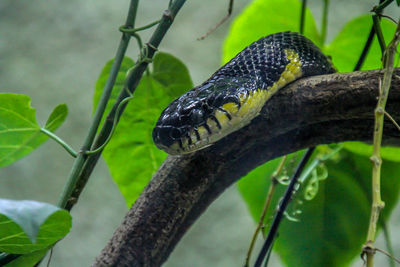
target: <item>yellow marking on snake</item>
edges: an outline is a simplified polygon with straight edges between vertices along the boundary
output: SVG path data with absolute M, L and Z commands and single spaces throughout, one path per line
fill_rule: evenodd
M 222 108 L 229 112 L 230 113 L 234 114 L 235 113 L 238 111 L 238 107 L 237 104 L 236 104 L 232 102 L 228 103 L 227 103 L 222 106 Z
M 298 54 L 293 49 L 285 49 L 284 52 L 286 57 L 289 62 L 286 66 L 279 79 L 271 86 L 265 89 L 259 89 L 251 91 L 247 94 L 242 93 L 239 97 L 241 105 L 240 109 L 236 103 L 230 102 L 223 105 L 222 108 L 228 112 L 231 117 L 230 121 L 226 113 L 217 109 L 214 114 L 214 115 L 221 125 L 221 129 L 218 128 L 216 123 L 212 122 L 210 119 L 206 122 L 212 131 L 212 135 L 209 135 L 205 127 L 201 126 L 197 128 L 201 139 L 198 141 L 194 132 L 190 132 L 190 136 L 193 141 L 193 145 L 187 145 L 187 142 L 183 142 L 186 148 L 190 150 L 190 147 L 202 146 L 206 144 L 210 145 L 216 141 L 250 123 L 253 118 L 257 116 L 268 99 L 279 89 L 298 78 L 302 76 L 302 63 Z M 174 144 L 174 149 L 180 150 L 176 144 Z
M 198 132 L 200 136 L 200 138 L 204 138 L 208 133 L 208 132 L 205 127 L 201 126 L 199 127 L 198 128 Z
M 216 118 L 219 122 L 221 126 L 226 124 L 229 120 L 228 116 L 226 115 L 228 114 L 224 114 L 226 113 L 219 110 L 218 109 L 215 113 L 215 116 Z
M 270 96 L 275 93 L 278 89 L 284 86 L 288 83 L 293 81 L 298 78 L 302 76 L 302 74 L 303 74 L 301 69 L 302 63 L 300 60 L 299 56 L 294 50 L 290 49 L 286 49 L 284 50 L 287 60 L 288 58 L 289 62 L 286 66 L 285 69 L 281 75 L 280 79 L 267 89 L 269 96 Z

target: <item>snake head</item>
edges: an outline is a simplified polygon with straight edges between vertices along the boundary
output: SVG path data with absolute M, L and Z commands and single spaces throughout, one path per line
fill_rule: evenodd
M 205 101 L 197 97 L 193 97 L 193 91 L 190 91 L 185 94 L 171 103 L 162 113 L 153 131 L 153 140 L 157 147 L 173 155 L 191 152 L 201 138 L 200 132 L 202 131 L 202 126 L 211 112 Z
M 153 131 L 153 140 L 157 147 L 172 155 L 190 153 L 206 147 L 249 122 L 245 114 L 245 120 L 236 116 L 248 96 L 248 88 L 244 88 L 242 83 L 224 80 L 225 81 L 209 81 L 189 91 L 182 96 L 171 103 L 162 113 Z

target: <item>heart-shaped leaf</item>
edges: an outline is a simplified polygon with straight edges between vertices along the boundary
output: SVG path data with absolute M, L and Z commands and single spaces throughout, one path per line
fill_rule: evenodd
M 286 221 L 281 225 L 276 245 L 276 249 L 282 257 L 287 266 L 346 266 L 350 260 L 360 253 L 362 244 L 365 240 L 370 208 L 370 185 L 371 167 L 365 147 L 357 144 L 349 144 L 344 147 L 357 153 L 356 154 L 344 151 L 340 153 L 341 161 L 331 159 L 327 164 L 329 178 L 325 181 L 319 181 L 317 196 L 309 202 L 304 200 L 302 205 L 295 201 L 289 207 L 289 214 L 301 210 L 302 214 L 296 218 L 301 222 Z M 287 30 L 298 31 L 300 8 L 299 1 L 287 2 L 283 6 L 281 1 L 255 0 L 236 18 L 224 45 L 223 62 L 227 62 L 246 46 L 261 37 L 273 33 Z M 370 16 L 364 16 L 353 20 L 347 24 L 343 30 L 330 45 L 322 48 L 312 17 L 306 17 L 305 35 L 321 47 L 326 54 L 332 56 L 334 64 L 338 67 L 339 71 L 351 71 L 357 61 L 372 25 L 372 20 Z M 239 189 L 253 216 L 257 222 L 261 213 L 270 181 L 269 177 L 275 169 L 280 159 L 276 159 L 254 170 L 238 183 Z M 384 162 L 382 192 L 387 204 L 381 218 L 387 219 L 393 206 L 397 203 L 399 183 L 395 176 L 400 171 L 395 162 L 386 161 L 389 159 L 398 161 L 400 154 L 391 148 L 383 151 Z M 381 67 L 381 55 L 380 50 L 375 40 L 362 69 L 372 69 Z M 395 27 L 382 18 L 382 28 L 386 41 L 390 41 Z M 275 208 L 284 190 L 280 185 L 270 206 Z M 270 222 L 274 209 L 267 214 L 267 221 Z M 280 25 L 274 25 L 281 20 L 286 20 Z
M 48 250 L 47 247 L 46 249 L 38 250 L 31 253 L 20 255 L 19 257 L 5 265 L 5 267 L 32 267 L 40 261 L 46 254 Z
M 272 33 L 288 31 L 299 32 L 299 26 L 301 3 L 297 0 L 286 0 L 284 4 L 279 0 L 255 0 L 248 5 L 241 14 L 237 16 L 232 24 L 229 34 L 225 41 L 223 51 L 223 63 L 227 62 L 248 45 L 257 40 Z M 304 35 L 316 43 L 316 44 L 320 44 L 320 36 L 317 31 L 316 25 L 312 15 L 308 8 L 306 9 L 305 20 Z
M 35 201 L 24 200 L 20 201 L 12 200 L 0 199 L 0 251 L 15 254 L 23 254 L 28 253 L 46 248 L 53 244 L 67 234 L 71 227 L 71 217 L 68 212 L 53 205 Z
M 0 167 L 4 167 L 25 156 L 31 152 L 49 138 L 39 130 L 42 128 L 38 125 L 35 116 L 35 111 L 30 105 L 30 98 L 25 95 L 6 93 L 0 93 Z M 67 106 L 63 104 L 56 107 L 51 114 L 46 124 L 45 128 L 51 131 L 55 130 L 60 126 L 67 116 Z
M 153 60 L 153 71 L 148 75 L 144 75 L 135 92 L 134 97 L 127 106 L 110 142 L 105 149 L 103 155 L 113 178 L 125 198 L 128 206 L 132 205 L 147 183 L 166 157 L 166 153 L 156 148 L 152 139 L 152 130 L 163 109 L 171 102 L 193 86 L 189 73 L 185 65 L 179 60 L 171 55 L 164 53 L 157 53 Z M 103 70 L 96 87 L 94 102 L 94 106 L 97 106 L 100 94 L 99 90 L 103 90 L 105 78 L 102 76 L 108 76 L 110 61 Z M 126 77 L 119 74 L 117 81 L 117 87 L 114 88 L 112 96 L 111 103 L 115 103 L 115 100 L 122 88 L 123 80 Z M 128 69 L 132 66 L 133 60 L 125 59 L 123 63 L 124 68 L 120 72 L 125 74 Z
M 298 221 L 284 220 L 280 226 L 275 248 L 287 266 L 347 266 L 355 256 L 359 255 L 362 245 L 365 241 L 369 221 L 371 192 L 370 187 L 371 163 L 367 157 L 360 156 L 343 150 L 338 158 L 332 159 L 325 162 L 328 172 L 328 179 L 319 182 L 319 188 L 316 197 L 310 201 L 305 200 L 302 192 L 298 193 L 295 200 L 289 205 L 288 214 L 295 214 Z M 275 169 L 279 160 L 274 160 L 254 170 L 239 182 L 239 189 L 255 220 L 259 220 L 270 181 L 269 177 Z M 400 171 L 400 167 L 397 162 L 385 161 L 382 173 L 382 197 L 385 202 L 385 208 L 382 214 L 382 218 L 387 219 L 398 200 L 400 185 L 400 180 L 397 175 Z M 269 223 L 284 189 L 280 186 L 274 196 L 271 208 L 266 217 Z
M 360 56 L 372 26 L 372 20 L 371 16 L 362 16 L 354 19 L 347 23 L 333 41 L 327 46 L 324 49 L 325 54 L 331 56 L 334 66 L 341 72 L 352 72 Z M 381 52 L 376 36 L 373 41 L 368 54 L 362 67 L 362 70 L 367 70 L 378 69 L 382 67 L 381 58 Z M 392 39 L 396 27 L 393 23 L 386 19 L 382 19 L 381 24 L 381 29 L 387 43 Z

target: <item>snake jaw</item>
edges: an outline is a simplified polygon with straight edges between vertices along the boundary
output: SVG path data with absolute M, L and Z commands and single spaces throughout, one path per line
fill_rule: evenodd
M 246 90 L 248 88 L 240 87 L 239 89 L 235 88 L 229 88 L 228 90 L 237 92 L 223 98 L 218 94 L 212 94 L 207 97 L 202 99 L 195 103 L 186 103 L 176 100 L 179 104 L 172 103 L 163 113 L 153 131 L 153 138 L 157 147 L 172 155 L 191 153 L 204 148 L 214 143 L 229 134 L 237 130 L 250 123 L 253 118 L 258 115 L 262 107 L 269 96 L 266 90 L 257 89 L 252 91 Z M 182 98 L 188 97 L 184 95 Z

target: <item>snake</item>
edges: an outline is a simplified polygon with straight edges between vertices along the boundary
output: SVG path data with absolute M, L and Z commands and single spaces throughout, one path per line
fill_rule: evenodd
M 312 76 L 334 73 L 336 70 L 331 61 L 311 40 L 296 32 L 279 32 L 262 38 L 246 47 L 227 63 L 216 71 L 208 80 L 188 91 L 168 105 L 161 114 L 152 132 L 153 141 L 157 147 L 171 155 L 178 155 L 191 153 L 209 146 L 228 135 L 246 126 L 258 115 L 265 104 L 277 91 L 281 90 L 291 83 L 301 78 Z

